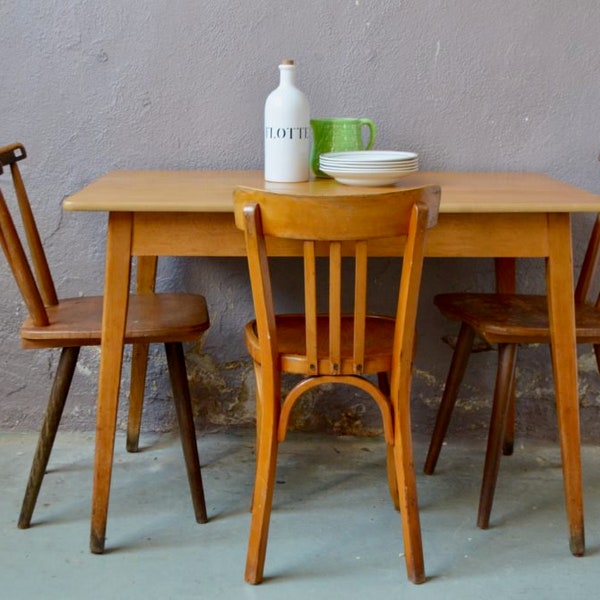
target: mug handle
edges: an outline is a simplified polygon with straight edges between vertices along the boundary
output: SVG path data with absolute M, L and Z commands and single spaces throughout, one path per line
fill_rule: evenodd
M 362 131 L 362 127 L 367 126 L 369 129 L 369 140 L 364 150 L 370 150 L 373 146 L 375 141 L 376 133 L 376 128 L 374 123 L 371 119 L 363 118 L 359 120 Z

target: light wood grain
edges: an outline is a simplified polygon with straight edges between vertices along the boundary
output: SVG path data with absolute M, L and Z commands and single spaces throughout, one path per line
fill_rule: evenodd
M 438 225 L 429 234 L 425 249 L 426 256 L 489 257 L 508 259 L 497 262 L 502 269 L 514 257 L 542 257 L 548 259 L 547 279 L 549 295 L 553 297 L 551 338 L 562 360 L 555 360 L 557 402 L 560 407 L 559 425 L 563 442 L 563 468 L 571 546 L 576 554 L 583 549 L 583 510 L 579 461 L 578 398 L 576 370 L 571 270 L 572 260 L 568 215 L 577 212 L 599 212 L 600 197 L 542 174 L 518 173 L 419 172 L 401 180 L 398 187 L 408 189 L 431 183 L 441 186 L 442 196 Z M 379 195 L 388 193 L 392 188 L 363 188 L 343 186 L 331 180 L 316 180 L 300 184 L 266 184 L 260 171 L 116 171 L 107 174 L 63 202 L 65 210 L 105 211 L 130 214 L 132 219 L 131 254 L 136 255 L 243 256 L 246 252 L 242 234 L 234 228 L 232 191 L 237 186 L 296 195 L 313 195 L 330 198 L 342 195 Z M 302 256 L 302 246 L 292 239 L 275 242 L 267 240 L 267 250 L 281 256 Z M 405 247 L 384 239 L 375 241 L 371 249 L 377 256 L 395 256 L 403 254 Z M 101 371 L 101 394 L 115 394 L 115 386 L 103 380 L 119 376 L 117 363 Z M 108 294 L 115 316 L 126 310 L 126 301 L 118 286 Z M 266 431 L 259 431 L 259 438 L 270 434 L 276 416 L 271 413 L 260 417 Z M 274 436 L 261 450 L 275 460 L 277 445 Z M 102 340 L 123 335 L 107 321 Z M 110 251 L 107 262 L 107 274 L 119 262 L 116 254 Z M 499 277 L 500 285 L 508 290 L 514 277 L 508 269 L 509 277 Z M 254 365 L 259 380 L 264 368 Z M 124 320 L 120 317 L 115 323 L 118 330 Z M 259 402 L 258 411 L 262 413 L 265 403 Z M 102 361 L 111 360 L 103 350 Z M 254 502 L 266 501 L 255 496 Z M 268 472 L 265 477 L 272 478 L 274 473 Z M 342 254 L 348 253 L 342 244 Z
M 157 211 L 190 212 L 233 212 L 232 191 L 237 186 L 249 187 L 256 190 L 298 195 L 332 197 L 343 195 L 377 194 L 390 192 L 390 187 L 370 188 L 341 185 L 330 179 L 318 179 L 303 183 L 288 184 L 265 182 L 262 171 L 112 171 L 101 177 L 82 190 L 63 200 L 64 210 L 86 210 L 152 212 Z M 425 185 L 439 185 L 443 193 L 440 213 L 447 213 L 594 212 L 599 199 L 596 195 L 542 174 L 530 173 L 430 172 L 422 171 L 401 179 L 396 187 L 400 189 L 416 188 Z
M 284 440 L 293 406 L 309 390 L 322 385 L 342 384 L 359 388 L 373 399 L 381 411 L 386 442 L 395 448 L 388 454 L 388 481 L 394 506 L 400 508 L 407 575 L 412 582 L 423 583 L 425 575 L 410 427 L 410 387 L 416 318 L 426 230 L 436 224 L 440 193 L 436 186 L 413 190 L 389 192 L 375 197 L 355 195 L 324 199 L 319 196 L 291 196 L 238 188 L 235 192 L 236 223 L 245 234 L 251 285 L 256 318 L 245 327 L 246 346 L 257 368 L 258 436 L 255 483 L 245 576 L 247 581 L 254 584 L 262 582 L 274 488 L 274 478 L 277 443 Z M 370 240 L 391 236 L 405 240 L 405 256 L 400 279 L 396 318 L 373 315 L 367 312 L 368 271 L 366 267 Z M 304 247 L 305 311 L 297 315 L 276 314 L 271 288 L 266 237 L 297 240 Z M 342 241 L 353 249 L 356 266 L 354 280 L 354 309 L 347 314 L 342 310 Z M 315 258 L 317 243 L 327 247 L 328 285 L 320 291 L 316 281 Z M 279 384 L 281 372 L 299 374 L 304 376 L 282 399 Z M 385 385 L 377 387 L 362 374 L 378 375 Z M 326 310 L 317 314 L 319 291 Z

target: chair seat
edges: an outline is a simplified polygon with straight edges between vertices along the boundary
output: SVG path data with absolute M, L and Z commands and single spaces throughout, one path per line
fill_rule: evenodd
M 279 352 L 280 368 L 283 372 L 305 374 L 309 372 L 309 360 L 306 354 L 305 321 L 304 315 L 290 314 L 276 315 L 277 340 Z M 391 368 L 395 323 L 393 318 L 382 316 L 367 316 L 365 346 L 365 359 L 361 373 L 372 373 L 389 372 Z M 352 316 L 343 316 L 341 326 L 341 370 L 335 373 L 331 367 L 329 357 L 329 322 L 327 316 L 319 316 L 317 320 L 317 353 L 319 364 L 319 374 L 354 374 L 352 350 L 354 346 L 354 325 Z M 256 328 L 256 322 L 252 321 L 246 327 L 245 334 L 246 344 L 249 352 L 255 362 L 260 362 L 259 344 Z
M 148 343 L 182 342 L 196 340 L 209 326 L 209 319 L 205 300 L 203 296 L 190 294 L 174 294 L 131 294 L 129 302 L 125 343 L 143 342 Z M 25 319 L 20 332 L 23 348 L 84 346 L 100 344 L 103 300 L 101 296 L 62 299 L 57 306 L 46 307 L 50 322 L 49 326 L 35 326 L 29 317 Z
M 547 301 L 547 296 L 500 294 L 454 293 L 437 295 L 434 299 L 434 303 L 447 318 L 466 323 L 489 343 L 550 343 Z M 578 342 L 589 343 L 600 343 L 600 311 L 587 304 L 576 305 L 576 334 Z

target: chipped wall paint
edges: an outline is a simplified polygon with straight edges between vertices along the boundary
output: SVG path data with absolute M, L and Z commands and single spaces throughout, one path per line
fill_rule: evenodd
M 423 169 L 541 171 L 594 191 L 600 191 L 599 52 L 600 4 L 593 0 L 571 3 L 510 0 L 503 2 L 420 0 L 341 0 L 337 2 L 282 0 L 127 1 L 33 0 L 26 3 L 0 4 L 0 48 L 6 56 L 18 47 L 20 60 L 4 64 L 0 98 L 3 118 L 0 143 L 22 140 L 30 152 L 24 172 L 61 295 L 94 294 L 102 291 L 105 224 L 104 216 L 61 212 L 61 200 L 110 169 L 262 168 L 261 128 L 264 99 L 277 83 L 277 65 L 282 58 L 296 58 L 299 84 L 310 100 L 313 116 L 366 116 L 378 123 L 377 148 L 416 150 Z M 198 427 L 252 426 L 254 382 L 240 332 L 252 313 L 245 262 L 237 259 L 164 258 L 160 261 L 158 283 L 160 289 L 182 289 L 206 294 L 213 326 L 200 345 L 186 349 Z M 419 321 L 419 343 L 413 392 L 415 429 L 428 434 L 450 359 L 450 351 L 440 338 L 456 334 L 456 326 L 443 320 L 432 306 L 432 295 L 443 291 L 493 289 L 492 260 L 427 260 Z M 37 429 L 58 356 L 52 352 L 26 353 L 19 349 L 18 327 L 25 313 L 4 262 L 0 260 L 0 340 L 0 429 Z M 379 431 L 378 410 L 354 392 L 335 390 L 313 394 L 297 407 L 293 422 L 295 428 L 370 435 Z M 519 420 L 523 432 L 554 435 L 552 384 L 547 359 L 539 360 L 535 350 L 520 353 Z M 452 429 L 481 434 L 487 426 L 496 355 L 493 350 L 472 356 Z M 66 428 L 93 429 L 98 349 L 84 349 L 64 419 Z M 174 421 L 162 349 L 152 348 L 144 425 L 149 430 L 171 429 Z M 580 358 L 584 434 L 597 435 L 598 380 L 588 354 Z M 388 283 L 398 269 L 398 260 L 378 260 L 371 270 L 378 310 L 389 310 L 395 294 Z M 288 308 L 297 305 L 300 293 L 293 279 L 296 267 L 288 260 L 277 265 L 274 279 L 284 287 L 279 300 Z M 538 260 L 520 263 L 519 286 L 527 291 L 543 291 L 543 267 Z M 591 215 L 574 218 L 575 254 L 579 263 L 591 222 Z M 119 424 L 125 424 L 128 372 L 125 368 Z

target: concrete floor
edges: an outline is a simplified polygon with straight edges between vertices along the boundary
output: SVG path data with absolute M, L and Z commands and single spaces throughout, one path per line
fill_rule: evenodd
M 253 471 L 252 431 L 202 434 L 199 441 L 210 521 L 203 526 L 194 523 L 178 439 L 170 435 L 144 435 L 142 453 L 127 455 L 122 437 L 117 442 L 107 537 L 107 551 L 102 557 L 89 554 L 88 545 L 93 434 L 60 433 L 34 516 L 34 527 L 18 531 L 16 521 L 35 440 L 34 434 L 0 433 L 0 599 L 182 599 L 237 598 L 291 599 L 381 598 L 426 599 L 561 598 L 576 592 L 579 597 L 595 597 L 600 586 L 600 449 L 588 446 L 583 450 L 586 503 L 587 557 L 575 558 L 569 554 L 562 490 L 559 454 L 556 445 L 527 442 L 503 462 L 491 528 L 483 532 L 474 526 L 484 442 L 451 442 L 445 447 L 435 477 L 418 476 L 425 557 L 428 581 L 419 586 L 408 583 L 404 567 L 399 517 L 392 508 L 385 479 L 383 442 L 379 439 L 336 438 L 295 433 L 282 447 L 264 582 L 260 587 L 244 584 L 243 575 L 249 518 L 247 510 Z M 416 440 L 416 458 L 419 469 L 424 457 L 426 440 Z

